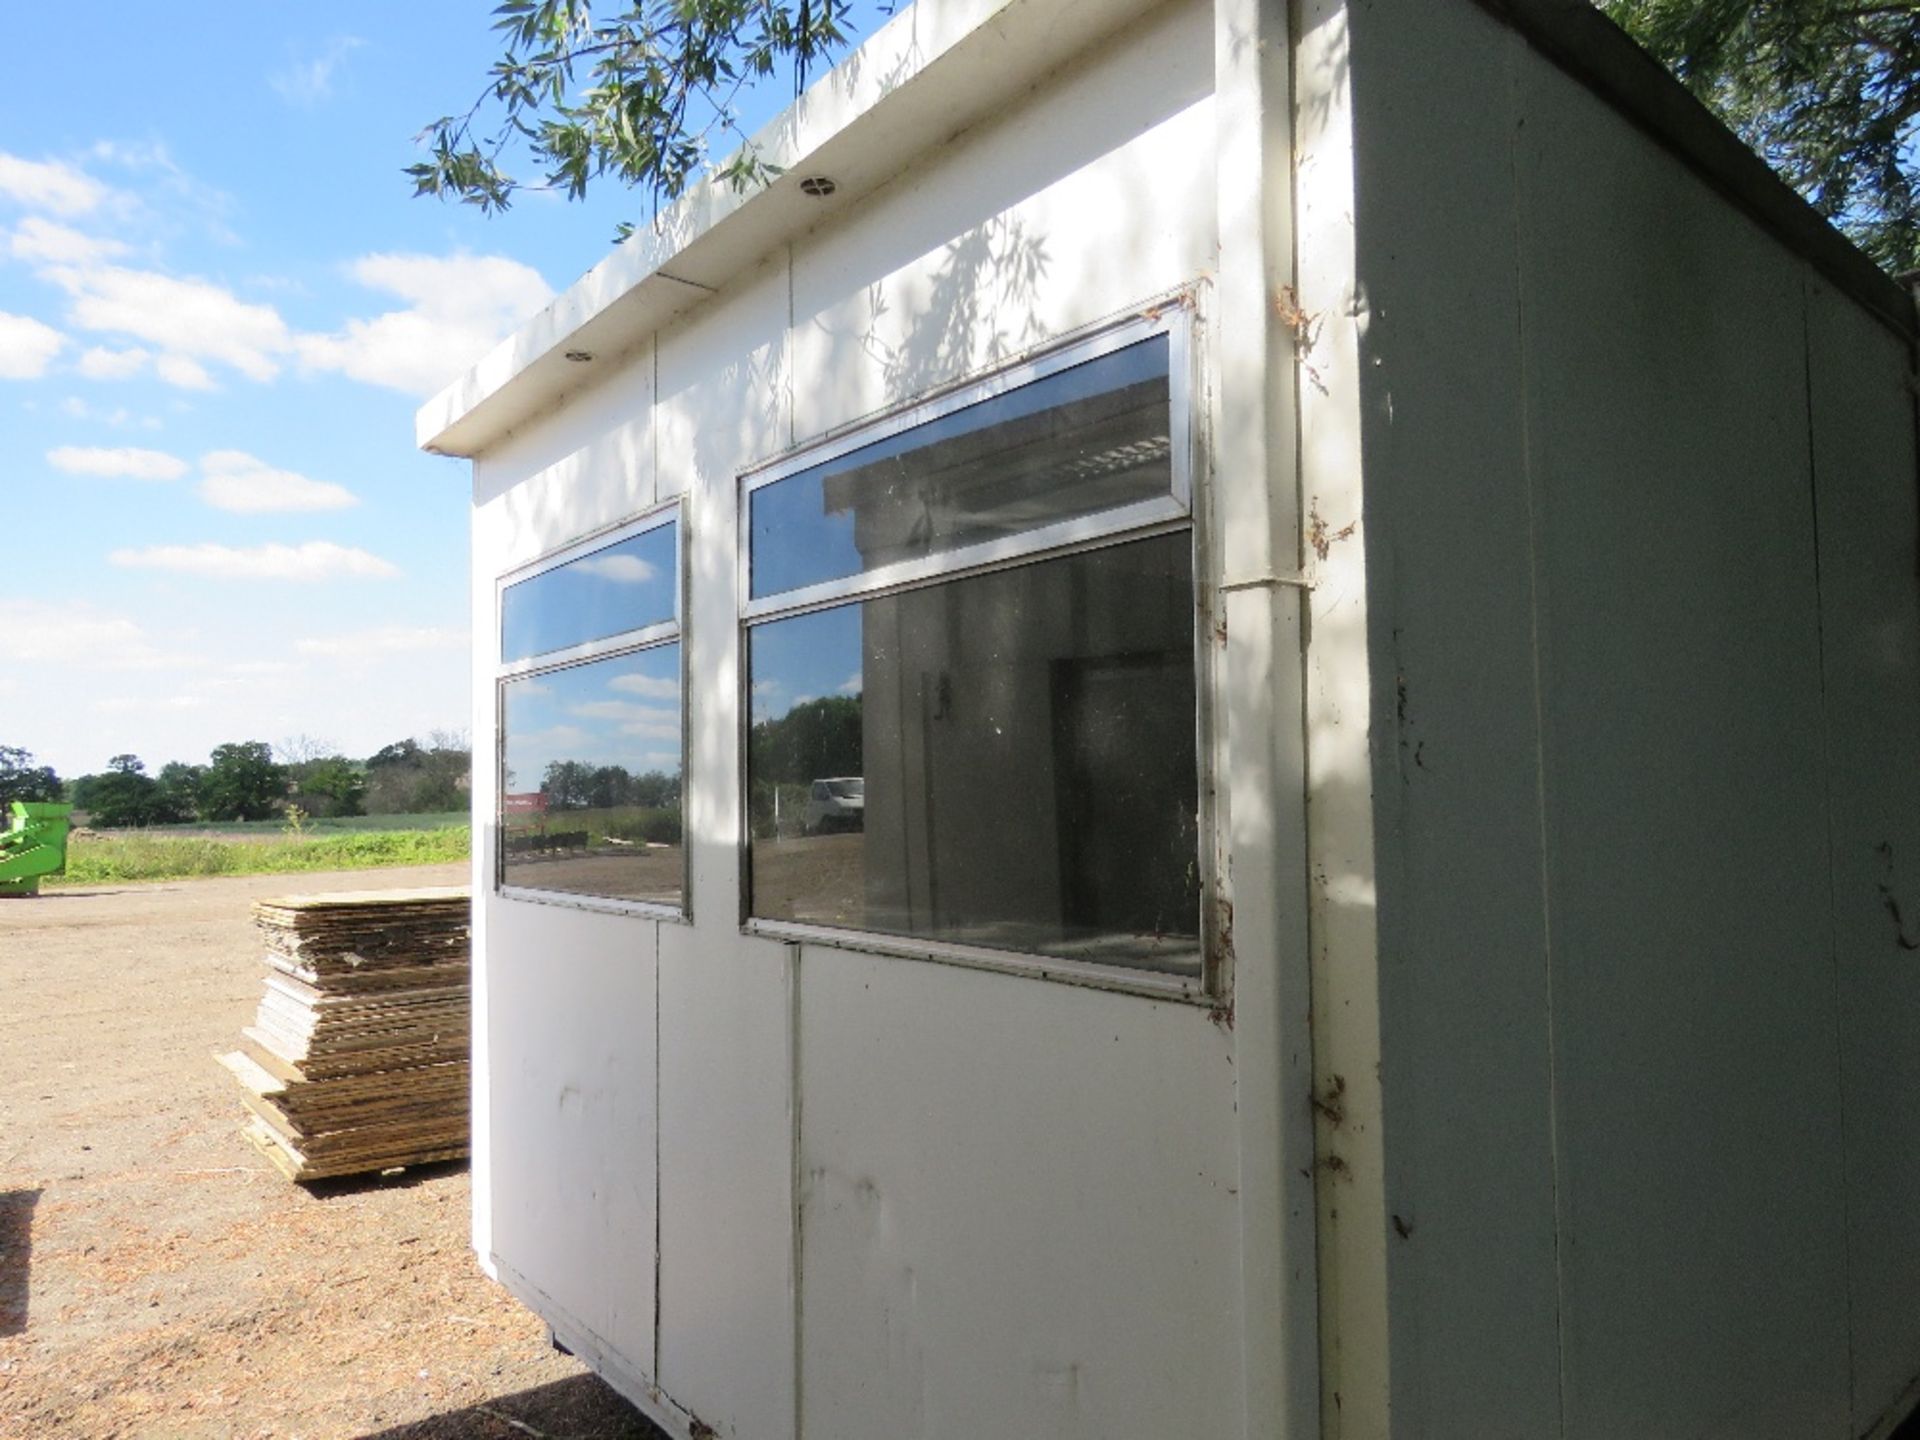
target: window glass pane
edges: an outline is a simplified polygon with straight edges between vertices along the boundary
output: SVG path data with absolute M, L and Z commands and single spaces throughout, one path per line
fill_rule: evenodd
M 752 915 L 1064 957 L 1190 976 L 1200 974 L 1194 611 L 1190 535 L 1183 531 L 755 625 L 748 633 L 753 715 L 749 740 Z
M 677 615 L 676 526 L 668 522 L 506 587 L 502 597 L 502 660 L 510 662 L 670 621 Z
M 750 492 L 751 595 L 755 599 L 1022 532 L 1172 493 L 1168 340 L 1163 334 L 1011 390 Z
M 508 885 L 597 897 L 680 904 L 684 873 L 682 855 L 680 661 L 677 643 L 503 682 L 503 783 L 501 831 L 504 882 Z

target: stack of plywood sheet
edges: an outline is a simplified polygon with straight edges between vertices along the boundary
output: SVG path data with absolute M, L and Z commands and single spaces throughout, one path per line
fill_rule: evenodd
M 254 1025 L 243 1030 L 243 1048 L 218 1059 L 243 1085 L 243 1099 L 252 1114 L 247 1133 L 288 1177 L 301 1181 L 464 1157 L 469 1145 L 469 897 L 465 888 L 442 888 L 295 896 L 256 902 L 252 917 L 265 936 L 267 974 Z

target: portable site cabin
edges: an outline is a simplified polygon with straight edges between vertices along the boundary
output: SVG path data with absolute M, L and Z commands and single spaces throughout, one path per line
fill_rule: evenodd
M 420 414 L 423 445 L 474 460 L 473 549 L 476 775 L 475 1242 L 484 1263 L 611 1381 L 679 1436 L 884 1440 L 918 1437 L 1852 1437 L 1890 1430 L 1920 1376 L 1920 699 L 1912 306 L 1581 0 L 920 0 L 814 86 L 760 141 L 782 176 L 753 194 L 703 188 L 603 263 Z

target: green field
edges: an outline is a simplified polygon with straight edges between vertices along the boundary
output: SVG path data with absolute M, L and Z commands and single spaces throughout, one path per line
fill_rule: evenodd
M 416 814 L 389 814 L 334 818 L 305 818 L 300 829 L 309 835 L 414 830 L 432 830 L 467 826 L 470 812 L 464 810 Z M 173 825 L 157 825 L 138 830 L 103 831 L 110 835 L 209 836 L 278 836 L 288 833 L 288 823 L 283 817 L 259 821 L 197 822 Z
M 69 841 L 65 876 L 48 878 L 48 886 L 254 874 L 292 873 L 440 863 L 469 858 L 470 834 L 462 812 L 460 824 L 429 828 L 363 830 L 357 833 L 290 834 L 267 827 L 264 834 L 189 834 L 129 831 L 75 836 Z M 398 817 L 418 821 L 424 817 Z

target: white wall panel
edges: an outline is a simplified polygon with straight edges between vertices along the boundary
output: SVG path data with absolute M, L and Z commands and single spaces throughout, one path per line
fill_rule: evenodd
M 659 344 L 661 492 L 685 494 L 691 588 L 686 629 L 690 766 L 685 800 L 691 856 L 691 903 L 699 928 L 662 925 L 659 1099 L 661 1135 L 661 1323 L 659 1383 L 673 1400 L 722 1435 L 772 1440 L 792 1433 L 794 1411 L 791 1004 L 787 950 L 739 936 L 738 637 L 735 602 L 735 478 L 740 469 L 784 447 L 788 431 L 784 367 L 788 282 L 783 258 L 749 277 Z
M 1854 1398 L 1852 1433 L 1867 1434 L 1920 1376 L 1920 1235 L 1913 1222 L 1920 1189 L 1920 938 L 1920 616 L 1916 611 L 1917 528 L 1912 394 L 1904 382 L 1908 349 L 1819 282 L 1808 281 L 1807 310 L 1827 728 L 1826 753 L 1832 814 L 1833 960 L 1841 1017 Z
M 1558 1433 L 1560 1416 L 1550 1037 L 1535 683 L 1533 539 L 1525 447 L 1527 428 L 1511 140 L 1514 41 L 1478 6 L 1416 1 L 1355 23 L 1359 267 L 1369 307 L 1363 349 L 1368 556 L 1375 663 L 1374 734 L 1387 1222 L 1382 1231 L 1390 1278 L 1392 1412 L 1403 1433 L 1427 1440 L 1526 1440 Z M 1331 1145 L 1342 1145 L 1344 1117 L 1325 1126 Z
M 1790 257 L 1595 98 L 1527 51 L 1515 99 L 1528 442 L 1540 528 L 1540 609 L 1567 1434 L 1577 1437 L 1737 1436 L 1757 1440 L 1847 1433 L 1845 1266 L 1816 578 L 1812 531 L 1800 269 Z
M 616 524 L 653 505 L 656 495 L 652 428 L 653 372 L 650 355 L 644 350 L 626 357 L 600 357 L 580 366 L 581 389 L 536 425 L 509 437 L 475 463 L 475 504 L 486 512 L 490 554 L 498 561 L 494 573 L 523 564 L 584 535 Z
M 661 1022 L 659 1088 L 661 1140 L 661 1319 L 659 1384 L 673 1400 L 724 1436 L 766 1440 L 794 1434 L 793 1120 L 790 965 L 787 947 L 734 935 L 664 924 L 661 928 Z
M 482 1073 L 491 1111 L 489 1177 L 493 1252 L 506 1268 L 526 1278 L 638 1374 L 653 1373 L 656 1121 L 653 1100 L 655 1065 L 656 922 L 496 898 L 487 901 L 488 1060 Z
M 801 440 L 971 372 L 1209 272 L 1214 256 L 1211 14 L 1205 5 L 1185 3 L 1154 12 L 997 121 L 971 130 L 799 246 L 794 252 L 794 422 Z
M 681 493 L 698 484 L 728 496 L 737 471 L 783 448 L 787 442 L 786 333 L 789 313 L 786 257 L 782 254 L 740 278 L 680 326 L 660 336 L 658 350 L 657 460 L 661 498 Z
M 969 970 L 807 947 L 800 963 L 802 1433 L 841 1440 L 1038 1435 L 1063 1440 L 1226 1434 L 1237 1421 L 1236 1157 L 1230 1036 L 1202 1009 Z

